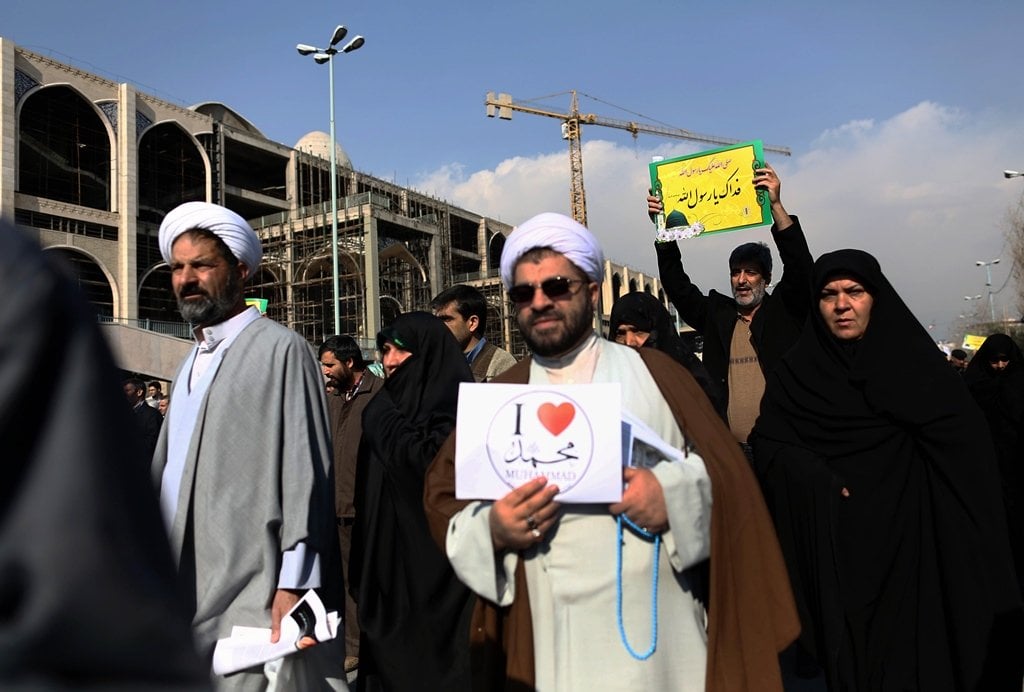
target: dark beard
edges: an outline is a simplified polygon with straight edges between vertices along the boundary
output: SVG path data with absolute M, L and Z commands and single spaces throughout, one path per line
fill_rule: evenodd
M 183 319 L 193 325 L 207 325 L 216 324 L 223 321 L 231 314 L 237 303 L 240 293 L 241 283 L 237 274 L 231 271 L 225 288 L 214 295 L 203 292 L 198 300 L 183 300 L 190 295 L 196 295 L 196 293 L 186 294 L 177 298 L 178 307 Z
M 521 312 L 517 319 L 523 338 L 532 353 L 545 357 L 556 357 L 566 354 L 578 345 L 593 328 L 594 305 L 588 298 L 584 309 L 577 312 L 570 312 L 558 311 L 565 319 L 563 332 L 542 336 L 535 336 L 531 333 L 532 325 L 532 319 L 548 313 L 542 313 L 535 315 L 528 309 Z

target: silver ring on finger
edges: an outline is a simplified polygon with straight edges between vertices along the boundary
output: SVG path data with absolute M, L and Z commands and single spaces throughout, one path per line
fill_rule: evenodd
M 526 517 L 526 523 L 529 530 L 534 531 L 537 527 L 537 523 L 534 516 L 531 514 Z
M 536 528 L 532 528 L 530 531 L 531 534 L 534 539 L 540 539 L 543 537 L 541 532 Z

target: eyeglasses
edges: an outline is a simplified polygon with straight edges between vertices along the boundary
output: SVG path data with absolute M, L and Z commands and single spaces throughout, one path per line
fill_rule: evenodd
M 557 276 L 543 281 L 538 284 L 518 284 L 508 289 L 509 298 L 515 303 L 520 304 L 531 302 L 535 294 L 536 289 L 540 288 L 548 298 L 555 299 L 571 293 L 573 284 L 585 284 L 584 280 Z

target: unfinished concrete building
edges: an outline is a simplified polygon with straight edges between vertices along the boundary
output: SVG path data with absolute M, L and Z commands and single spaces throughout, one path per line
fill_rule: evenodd
M 265 256 L 248 288 L 247 297 L 266 300 L 266 313 L 316 344 L 334 332 L 329 136 L 312 132 L 293 146 L 270 141 L 251 122 L 222 103 L 210 102 L 187 108 L 33 52 L 0 37 L 0 213 L 34 234 L 46 250 L 64 258 L 104 321 L 125 369 L 168 380 L 190 333 L 181 320 L 169 287 L 169 270 L 158 252 L 157 231 L 164 214 L 183 201 L 204 200 L 224 204 L 250 221 L 263 240 Z M 403 311 L 426 309 L 432 296 L 456 282 L 480 287 L 490 303 L 487 338 L 521 356 L 525 352 L 498 277 L 499 257 L 510 226 L 440 200 L 358 172 L 339 146 L 337 181 L 340 331 L 357 337 L 369 352 L 376 332 Z M 630 271 L 610 263 L 606 266 L 605 313 L 623 286 L 615 280 Z M 662 296 L 657 279 L 643 276 L 638 287 Z

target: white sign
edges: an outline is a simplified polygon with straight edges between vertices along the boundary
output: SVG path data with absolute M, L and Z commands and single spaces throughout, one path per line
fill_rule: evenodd
M 535 477 L 542 476 L 559 488 L 558 501 L 567 503 L 616 502 L 622 498 L 622 435 L 621 388 L 619 384 L 551 385 L 527 385 L 462 383 L 459 393 L 455 467 L 457 499 L 497 500 Z

